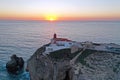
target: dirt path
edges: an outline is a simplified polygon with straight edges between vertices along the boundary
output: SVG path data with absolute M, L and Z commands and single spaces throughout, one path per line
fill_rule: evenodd
M 83 50 L 76 55 L 71 61 L 70 59 L 70 64 L 73 65 L 74 65 L 74 64 L 77 59 L 86 49 L 86 48 L 87 47 L 83 48 Z

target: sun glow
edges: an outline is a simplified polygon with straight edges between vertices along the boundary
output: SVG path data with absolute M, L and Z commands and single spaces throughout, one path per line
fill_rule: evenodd
M 56 21 L 57 20 L 57 16 L 53 15 L 47 15 L 45 18 L 45 20 L 52 21 Z

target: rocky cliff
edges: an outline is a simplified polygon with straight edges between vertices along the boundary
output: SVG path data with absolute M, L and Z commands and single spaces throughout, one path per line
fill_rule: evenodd
M 113 53 L 100 51 L 91 50 L 87 49 L 81 54 L 73 65 L 70 64 L 71 59 L 73 59 L 79 52 L 74 53 L 70 53 L 70 49 L 61 50 L 53 52 L 48 55 L 43 55 L 44 49 L 45 51 L 45 46 L 44 46 L 40 48 L 31 56 L 31 57 L 28 61 L 27 68 L 30 74 L 31 80 L 120 80 L 120 54 Z

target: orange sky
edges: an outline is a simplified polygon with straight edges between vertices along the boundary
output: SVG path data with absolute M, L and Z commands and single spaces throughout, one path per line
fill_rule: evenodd
M 54 18 L 56 20 L 120 20 L 120 0 L 87 0 L 59 0 L 61 1 L 55 0 L 1 0 L 0 3 L 0 19 L 15 19 L 32 20 L 41 20 L 52 19 Z
M 113 15 L 115 16 L 111 15 L 98 15 L 100 14 L 96 15 L 78 15 L 80 14 L 76 15 L 77 14 L 73 15 L 54 15 L 56 18 L 56 20 L 120 20 L 120 16 L 118 15 Z M 23 20 L 21 19 L 26 20 L 46 20 L 47 18 L 45 17 L 49 16 L 49 14 L 47 15 L 41 15 L 43 14 L 39 15 L 29 15 L 25 14 L 27 15 L 23 14 L 14 14 L 16 13 L 12 14 L 1 14 L 0 12 L 0 19 L 16 19 L 20 20 L 18 19 Z M 50 16 L 52 17 L 51 14 Z
M 120 16 L 119 13 L 108 13 L 110 14 L 106 13 L 98 13 L 100 14 L 96 13 L 91 14 L 93 13 L 90 13 L 90 14 L 83 12 L 85 13 L 76 13 L 78 14 L 74 13 L 68 14 L 70 13 L 66 14 L 68 13 L 64 14 L 59 14 L 55 13 L 57 14 L 53 13 L 55 14 L 47 13 L 49 14 L 44 13 L 46 14 L 38 13 L 22 13 L 10 12 L 12 13 L 8 12 L 1 12 L 0 15 L 0 19 L 15 19 L 20 20 L 18 19 L 23 20 L 46 20 L 47 18 L 45 17 L 49 16 L 54 17 L 55 15 L 57 21 L 58 20 L 120 20 Z

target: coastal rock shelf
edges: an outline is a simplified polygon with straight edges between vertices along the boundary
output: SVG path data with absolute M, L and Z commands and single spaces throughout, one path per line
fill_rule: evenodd
M 77 42 L 73 41 L 66 39 L 61 38 L 57 38 L 55 34 L 52 40 L 49 44 L 43 46 L 36 51 L 30 58 L 27 63 L 27 68 L 30 74 L 30 76 L 31 80 L 119 80 L 120 78 L 120 46 L 112 43 L 110 44 L 100 44 L 89 42 Z M 77 46 L 76 44 L 77 43 Z

